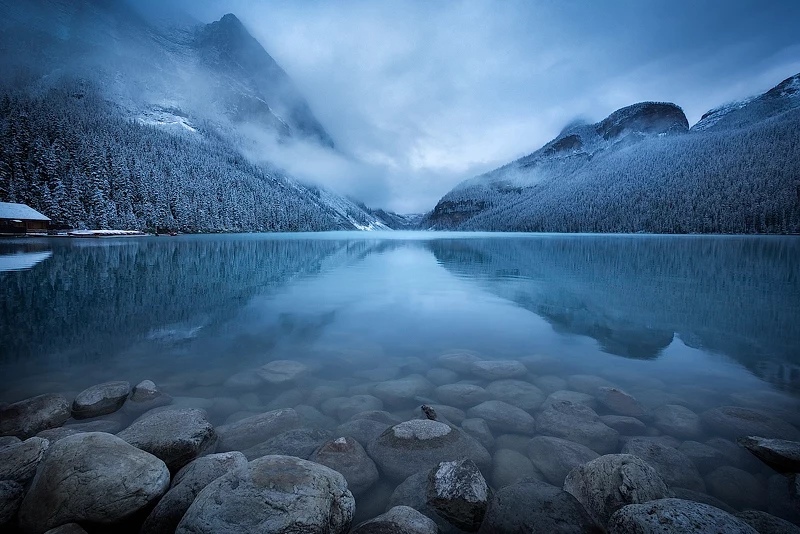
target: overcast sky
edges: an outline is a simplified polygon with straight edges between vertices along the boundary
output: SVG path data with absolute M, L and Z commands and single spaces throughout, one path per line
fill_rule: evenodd
M 760 0 L 667 0 L 373 1 L 312 1 L 190 0 L 183 6 L 204 22 L 214 21 L 227 12 L 235 13 L 293 79 L 344 156 L 296 153 L 284 165 L 298 175 L 319 180 L 376 206 L 403 212 L 426 212 L 457 182 L 511 161 L 540 147 L 576 118 L 598 121 L 619 108 L 642 100 L 671 101 L 683 107 L 691 125 L 709 108 L 767 90 L 800 70 L 800 2 Z

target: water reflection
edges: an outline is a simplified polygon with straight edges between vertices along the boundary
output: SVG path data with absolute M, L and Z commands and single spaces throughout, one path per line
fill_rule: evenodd
M 13 241 L 0 242 L 0 273 L 5 272 L 22 271 L 31 269 L 38 264 L 46 260 L 52 256 L 52 251 L 41 244 L 36 244 L 20 243 L 15 240 Z

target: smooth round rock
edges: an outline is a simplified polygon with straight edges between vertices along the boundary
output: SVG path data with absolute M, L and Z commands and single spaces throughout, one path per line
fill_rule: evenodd
M 359 495 L 367 490 L 378 481 L 379 475 L 375 464 L 358 441 L 351 437 L 340 437 L 324 443 L 312 453 L 309 459 L 314 462 L 324 465 L 342 474 L 347 481 L 349 490 L 355 495 Z
M 567 383 L 570 389 L 579 392 L 595 396 L 600 388 L 605 387 L 612 388 L 617 387 L 613 383 L 601 377 L 593 375 L 577 374 L 579 375 L 572 375 L 567 378 Z
M 796 441 L 800 441 L 800 432 L 792 425 L 766 412 L 753 409 L 731 406 L 724 406 L 705 411 L 700 416 L 703 424 L 710 432 L 724 438 L 735 439 L 746 436 L 759 436 L 765 438 L 775 438 Z
M 628 435 L 632 436 L 645 434 L 646 430 L 646 425 L 640 420 L 634 417 L 614 415 L 607 415 L 599 417 L 604 424 L 617 431 L 620 435 Z
M 780 518 L 762 511 L 750 510 L 745 511 L 734 514 L 739 519 L 747 523 L 761 534 L 800 534 L 800 527 Z
M 494 438 L 487 424 L 483 419 L 477 418 L 469 418 L 463 420 L 460 425 L 463 431 L 475 439 L 488 450 L 491 450 L 494 446 Z
M 492 430 L 499 432 L 533 435 L 536 430 L 536 420 L 528 413 L 520 408 L 499 400 L 490 400 L 473 407 L 467 411 L 468 418 L 478 418 L 483 419 Z
M 352 437 L 365 447 L 373 440 L 382 434 L 392 424 L 371 419 L 353 419 L 340 425 L 333 432 L 339 436 Z
M 79 393 L 73 402 L 72 407 L 72 416 L 77 419 L 83 419 L 112 413 L 118 410 L 125 402 L 131 390 L 130 382 L 122 381 L 114 381 L 95 385 L 88 388 Z
M 373 395 L 377 397 L 390 406 L 400 406 L 418 402 L 418 398 L 428 396 L 433 390 L 433 384 L 423 377 L 419 375 L 410 375 L 400 379 L 382 382 L 375 385 L 372 391 Z
M 340 534 L 348 531 L 355 509 L 355 501 L 343 476 L 330 468 L 302 459 L 286 456 L 275 455 L 262 457 L 250 462 L 245 469 L 231 471 L 210 483 L 200 492 L 183 517 L 175 532 L 179 534 L 219 533 L 244 534 L 255 532 L 267 532 L 279 534 L 309 533 L 328 534 Z
M 708 505 L 679 499 L 669 498 L 657 500 L 642 504 L 631 504 L 620 509 L 611 517 L 608 527 L 609 534 L 655 534 L 670 533 L 703 534 L 712 533 L 739 534 L 757 534 L 756 530 L 743 521 L 728 513 Z
M 216 428 L 219 439 L 217 450 L 221 452 L 233 450 L 244 450 L 270 439 L 282 433 L 302 426 L 303 422 L 299 414 L 292 408 L 286 408 L 266 412 L 248 417 L 220 426 Z
M 529 441 L 527 453 L 532 463 L 544 476 L 549 483 L 561 487 L 567 475 L 576 467 L 599 457 L 596 452 L 583 445 L 559 438 L 548 436 L 536 436 Z
M 255 372 L 264 382 L 274 385 L 281 385 L 293 382 L 295 381 L 307 372 L 308 368 L 305 364 L 292 360 L 275 360 L 264 365 Z
M 737 509 L 746 509 L 750 508 L 761 509 L 766 505 L 766 488 L 754 476 L 747 472 L 732 466 L 723 466 L 714 470 L 705 477 L 708 493 Z
M 197 457 L 214 452 L 217 442 L 217 436 L 214 428 L 208 420 L 205 411 L 196 409 L 170 409 L 161 411 L 146 413 L 117 435 L 133 446 L 151 453 L 164 461 L 168 468 L 173 472 L 178 470 Z
M 434 384 L 438 386 L 454 383 L 458 381 L 458 374 L 452 370 L 441 368 L 434 368 L 426 371 L 426 378 Z
M 162 392 L 154 382 L 150 380 L 144 380 L 133 387 L 128 398 L 128 403 L 124 406 L 126 410 L 136 413 L 141 413 L 157 407 L 168 405 L 172 403 L 172 397 Z
M 539 414 L 536 421 L 536 428 L 538 433 L 561 438 L 581 444 L 601 454 L 616 452 L 619 441 L 619 436 L 618 432 L 605 425 L 594 411 L 585 405 L 567 401 L 558 401 L 543 409 Z
M 170 479 L 169 471 L 163 461 L 111 434 L 97 433 L 79 433 L 62 439 L 51 446 L 41 463 L 20 509 L 19 516 L 20 526 L 25 530 L 40 532 L 70 522 L 87 522 L 101 524 L 114 524 L 146 508 L 166 492 Z
M 622 453 L 635 455 L 642 459 L 654 468 L 659 474 L 667 485 L 681 487 L 697 491 L 705 491 L 705 484 L 693 462 L 678 450 L 653 441 L 640 438 L 633 438 L 623 446 Z
M 706 473 L 730 462 L 723 453 L 717 449 L 706 444 L 694 441 L 684 441 L 677 449 L 690 459 L 701 473 Z
M 0 527 L 3 527 L 12 521 L 16 514 L 22 502 L 25 492 L 22 484 L 11 480 L 0 480 Z
M 4 407 L 0 408 L 0 435 L 7 436 L 15 436 L 21 439 L 32 437 L 44 430 L 59 427 L 71 416 L 70 404 L 64 396 L 52 394 L 44 394 L 13 403 Z
M 0 448 L 0 480 L 8 480 L 26 484 L 35 474 L 38 466 L 50 445 L 49 441 L 40 437 L 32 437 L 24 441 L 16 443 Z
M 400 505 L 391 508 L 386 512 L 374 518 L 357 525 L 349 534 L 437 534 L 439 531 L 435 522 L 429 518 L 409 506 Z
M 471 372 L 473 363 L 481 360 L 480 356 L 476 353 L 469 351 L 464 351 L 460 350 L 446 353 L 439 356 L 437 360 L 439 366 L 461 374 L 466 374 Z
M 435 393 L 438 399 L 443 403 L 457 407 L 464 408 L 468 408 L 474 406 L 490 399 L 489 393 L 483 388 L 476 385 L 465 383 L 457 383 L 443 385 L 436 388 Z
M 347 421 L 353 416 L 359 413 L 369 411 L 379 411 L 383 409 L 383 402 L 375 396 L 369 395 L 356 395 L 346 398 L 339 403 L 336 410 L 336 414 L 340 421 Z
M 560 401 L 567 401 L 587 406 L 593 410 L 597 408 L 597 401 L 594 396 L 584 393 L 567 390 L 558 390 L 549 394 L 545 399 L 540 409 L 544 409 Z
M 702 427 L 699 416 L 691 410 L 683 406 L 679 405 L 668 404 L 655 408 L 652 413 L 654 419 L 652 424 L 663 432 L 677 438 L 690 440 L 698 438 L 702 435 Z
M 516 378 L 525 376 L 528 372 L 527 368 L 521 362 L 514 360 L 481 360 L 473 363 L 471 367 L 472 374 L 486 380 L 492 380 Z
M 575 468 L 567 476 L 564 483 L 564 489 L 578 500 L 597 523 L 605 526 L 613 513 L 625 505 L 642 503 L 671 496 L 666 484 L 652 467 L 636 456 L 624 454 L 613 454 L 599 457 Z
M 426 420 L 410 420 L 388 428 L 379 436 L 368 444 L 367 451 L 384 475 L 395 480 L 404 480 L 418 471 L 432 468 L 441 462 L 463 458 L 470 458 L 481 468 L 488 469 L 491 460 L 488 451 L 474 439 L 459 430 L 444 423 L 425 419 Z
M 529 458 L 516 450 L 508 449 L 500 449 L 495 451 L 492 457 L 492 464 L 490 480 L 494 488 L 500 488 L 520 482 L 525 479 L 535 479 L 544 480 L 544 475 L 535 468 Z
M 527 411 L 533 411 L 538 409 L 542 404 L 546 398 L 544 393 L 537 387 L 525 381 L 511 379 L 495 380 L 487 386 L 486 391 L 497 400 L 505 402 Z
M 619 415 L 634 417 L 641 417 L 645 415 L 646 411 L 636 398 L 620 389 L 612 387 L 598 387 L 596 397 L 600 405 L 606 410 Z
M 309 459 L 314 450 L 327 441 L 334 438 L 334 433 L 328 430 L 321 430 L 310 428 L 301 428 L 284 432 L 264 442 L 244 450 L 242 452 L 248 460 L 253 460 L 259 457 L 271 455 L 280 455 L 293 456 L 305 459 Z

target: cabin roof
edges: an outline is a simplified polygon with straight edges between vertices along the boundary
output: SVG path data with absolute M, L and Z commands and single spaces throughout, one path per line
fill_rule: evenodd
M 50 221 L 51 219 L 42 214 L 30 207 L 24 204 L 14 203 L 0 202 L 0 219 Z

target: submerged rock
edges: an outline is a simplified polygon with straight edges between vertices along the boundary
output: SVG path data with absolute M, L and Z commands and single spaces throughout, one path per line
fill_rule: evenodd
M 527 411 L 537 410 L 541 406 L 545 399 L 545 394 L 537 387 L 525 381 L 511 379 L 495 380 L 487 386 L 486 391 L 496 399 L 510 404 Z
M 700 416 L 704 426 L 714 433 L 725 438 L 735 439 L 746 436 L 760 436 L 766 438 L 786 439 L 796 441 L 800 440 L 800 432 L 792 425 L 764 411 L 732 406 L 724 406 L 705 411 Z
M 303 420 L 294 409 L 286 408 L 271 411 L 251 416 L 217 427 L 217 433 L 219 437 L 218 451 L 222 452 L 233 450 L 243 450 L 254 446 L 287 431 L 302 426 Z
M 625 505 L 642 503 L 671 496 L 665 483 L 653 468 L 638 457 L 626 454 L 615 454 L 602 456 L 577 467 L 568 474 L 564 483 L 564 489 L 578 500 L 597 523 L 605 526 L 613 513 Z
M 708 474 L 705 478 L 709 493 L 737 509 L 755 508 L 759 509 L 764 507 L 766 503 L 765 495 L 767 490 L 754 476 L 747 472 L 731 466 L 722 466 Z
M 351 531 L 351 534 L 437 534 L 439 530 L 435 522 L 411 507 L 401 505 L 390 508 L 387 512 L 358 525 Z
M 15 436 L 21 439 L 26 439 L 34 436 L 41 431 L 61 426 L 71 415 L 69 402 L 62 395 L 46 394 L 19 401 L 4 407 L 0 409 L 0 435 L 5 435 Z
M 337 406 L 336 411 L 336 415 L 340 421 L 348 421 L 352 416 L 365 411 L 379 411 L 383 409 L 383 402 L 375 396 L 369 395 L 355 395 L 353 396 L 344 398 Z
M 685 407 L 680 405 L 667 404 L 659 407 L 653 410 L 654 426 L 665 433 L 680 439 L 695 439 L 702 435 L 702 431 L 700 417 L 692 411 Z
M 515 360 L 480 360 L 474 362 L 471 367 L 471 373 L 485 380 L 492 380 L 516 378 L 525 376 L 528 371 L 524 364 Z
M 631 504 L 620 509 L 611 517 L 608 527 L 609 534 L 651 534 L 673 532 L 692 534 L 720 533 L 733 534 L 756 534 L 758 532 L 745 522 L 728 513 L 708 505 L 679 499 L 667 498 L 640 504 Z
M 683 488 L 674 487 L 670 489 L 674 498 L 698 502 L 718 508 L 731 514 L 735 514 L 736 510 L 721 500 L 706 493 L 690 490 Z
M 536 469 L 530 459 L 523 454 L 515 450 L 509 449 L 500 449 L 495 451 L 492 457 L 491 483 L 494 488 L 500 488 L 517 483 L 525 479 L 533 479 L 544 480 L 544 475 Z
M 483 388 L 477 385 L 466 383 L 456 383 L 443 385 L 436 388 L 435 393 L 438 399 L 443 403 L 457 407 L 464 408 L 468 408 L 474 406 L 490 399 L 490 394 Z
M 463 420 L 460 425 L 463 431 L 475 439 L 488 450 L 492 449 L 494 445 L 494 438 L 487 424 L 483 419 L 477 418 L 469 418 Z
M 481 360 L 480 356 L 476 353 L 469 351 L 453 351 L 439 356 L 438 361 L 439 366 L 461 374 L 467 374 L 471 372 L 473 363 Z
M 469 532 L 477 531 L 483 521 L 488 506 L 490 495 L 490 491 L 480 471 L 473 461 L 466 459 L 443 462 L 431 470 L 428 476 L 427 499 L 428 505 L 434 509 L 437 514 L 456 527 Z
M 614 415 L 599 416 L 602 422 L 622 435 L 628 435 L 632 436 L 644 434 L 647 430 L 645 424 L 640 420 L 634 417 Z
M 695 465 L 701 473 L 707 473 L 730 462 L 723 453 L 712 446 L 694 441 L 684 441 L 677 449 L 688 457 Z
M 379 383 L 373 388 L 373 395 L 377 397 L 390 406 L 400 406 L 410 404 L 417 404 L 418 398 L 429 395 L 433 389 L 433 384 L 421 375 L 410 375 L 400 379 L 387 381 Z
M 307 372 L 308 368 L 305 364 L 292 360 L 275 360 L 264 365 L 255 372 L 264 382 L 274 385 L 281 385 L 290 383 L 295 381 Z
M 382 434 L 391 424 L 371 419 L 354 419 L 338 426 L 335 430 L 335 434 L 342 436 L 347 436 L 352 437 L 358 441 L 361 445 L 366 447 L 370 442 Z
M 149 380 L 144 380 L 134 386 L 128 399 L 128 403 L 125 406 L 126 410 L 135 413 L 142 413 L 157 407 L 168 405 L 172 403 L 172 397 L 162 392 L 155 383 Z
M 123 381 L 114 381 L 95 385 L 88 388 L 79 393 L 73 402 L 72 407 L 72 416 L 77 419 L 83 419 L 112 413 L 120 409 L 125 402 L 131 390 L 130 383 Z
M 114 524 L 147 507 L 162 495 L 169 485 L 170 475 L 164 462 L 152 455 L 133 446 L 113 435 L 101 433 L 80 433 L 65 438 L 52 445 L 40 466 L 29 490 L 23 501 L 19 514 L 20 525 L 24 530 L 42 532 L 56 526 L 71 522 L 87 522 L 99 524 Z
M 536 420 L 528 413 L 522 409 L 502 401 L 494 400 L 490 400 L 482 403 L 469 409 L 467 413 L 468 417 L 483 419 L 491 429 L 499 432 L 503 432 L 534 435 L 536 428 Z
M 622 449 L 622 453 L 635 455 L 644 460 L 656 470 L 667 485 L 681 487 L 698 491 L 705 491 L 705 484 L 693 462 L 677 449 L 653 441 L 640 438 L 633 438 L 626 443 Z
M 0 448 L 0 480 L 8 480 L 25 484 L 34 477 L 38 466 L 45 454 L 50 444 L 49 440 L 38 437 L 32 437 L 24 441 L 8 445 L 4 447 Z
M 208 484 L 198 495 L 181 520 L 176 530 L 177 534 L 192 534 L 224 532 L 229 534 L 263 532 L 291 534 L 296 533 L 340 534 L 348 531 L 355 509 L 355 502 L 343 476 L 330 468 L 299 458 L 275 455 L 262 457 L 252 461 L 243 469 L 230 472 Z
M 326 430 L 320 430 L 309 428 L 300 428 L 284 432 L 264 442 L 242 451 L 248 460 L 253 460 L 259 457 L 270 455 L 282 455 L 293 456 L 307 460 L 318 447 L 327 441 L 334 438 L 333 432 Z
M 560 401 L 567 401 L 584 405 L 594 410 L 597 406 L 597 402 L 594 396 L 579 392 L 566 390 L 557 390 L 548 395 L 540 408 L 544 409 Z
M 538 415 L 536 427 L 537 431 L 542 434 L 566 439 L 583 445 L 601 454 L 616 452 L 619 441 L 619 434 L 602 422 L 597 414 L 590 407 L 568 401 L 558 401 L 547 407 Z
M 532 463 L 544 476 L 549 483 L 561 487 L 567 475 L 575 468 L 585 463 L 595 459 L 599 456 L 596 452 L 583 445 L 559 438 L 548 436 L 536 436 L 529 441 L 527 453 Z
M 800 442 L 780 439 L 771 439 L 754 436 L 746 436 L 738 439 L 738 443 L 745 448 L 762 461 L 777 471 L 785 473 L 793 473 L 800 472 Z
M 598 387 L 596 397 L 600 405 L 609 411 L 621 415 L 635 417 L 642 417 L 646 412 L 643 406 L 631 395 L 617 388 L 611 387 Z
M 351 492 L 355 495 L 363 493 L 378 481 L 379 475 L 375 464 L 358 441 L 350 437 L 341 437 L 336 439 L 327 441 L 311 454 L 310 460 L 329 467 L 342 474 L 345 478 Z

